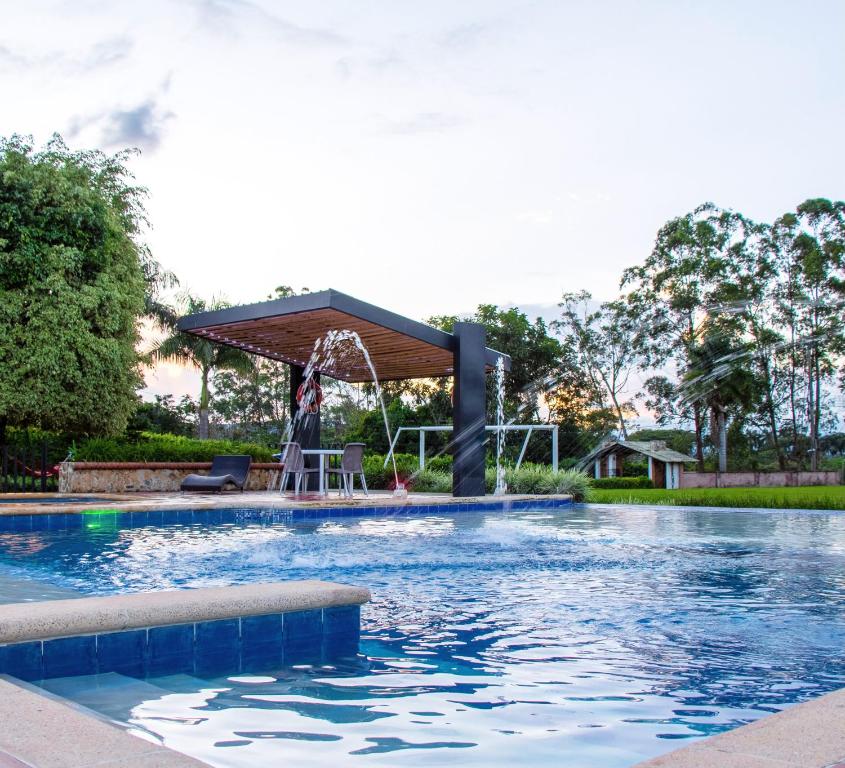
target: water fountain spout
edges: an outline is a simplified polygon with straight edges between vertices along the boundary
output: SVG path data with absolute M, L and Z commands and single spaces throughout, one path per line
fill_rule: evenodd
M 503 461 L 503 454 L 505 442 L 504 417 L 504 358 L 500 355 L 497 360 L 495 371 L 497 415 L 496 447 L 496 481 L 494 495 L 504 495 L 507 491 Z
M 388 443 L 392 442 L 389 420 L 376 370 L 369 353 L 358 333 L 350 330 L 330 330 L 322 337 L 316 340 L 313 351 L 303 373 L 303 388 L 304 398 L 299 408 L 290 421 L 286 433 L 286 441 L 290 441 L 303 419 L 309 419 L 317 410 L 309 398 L 313 400 L 316 389 L 309 385 L 319 368 L 330 375 L 332 370 L 337 368 L 341 358 L 351 346 L 355 350 L 361 355 L 370 373 L 382 414 Z M 391 454 L 394 476 L 394 497 L 407 497 L 407 491 L 399 479 L 395 458 Z

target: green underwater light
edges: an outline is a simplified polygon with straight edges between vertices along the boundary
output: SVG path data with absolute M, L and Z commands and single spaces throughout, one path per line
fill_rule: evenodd
M 80 512 L 85 518 L 83 527 L 87 530 L 92 530 L 113 529 L 117 528 L 117 516 L 120 510 L 114 509 L 93 509 Z

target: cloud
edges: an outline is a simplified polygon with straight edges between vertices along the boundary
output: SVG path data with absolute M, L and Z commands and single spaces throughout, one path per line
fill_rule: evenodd
M 282 42 L 289 44 L 312 45 L 335 45 L 347 42 L 345 38 L 330 30 L 300 26 L 284 19 L 266 10 L 257 3 L 246 0 L 193 0 L 203 24 L 216 30 L 230 34 L 237 34 L 234 25 L 241 18 L 255 22 L 270 32 Z
M 22 69 L 50 68 L 73 72 L 86 72 L 113 65 L 126 58 L 132 50 L 133 41 L 124 35 L 103 40 L 95 44 L 83 54 L 70 54 L 61 50 L 39 55 L 27 55 L 19 53 L 4 45 L 0 45 L 0 61 L 12 67 Z
M 128 57 L 134 45 L 133 41 L 125 35 L 104 40 L 94 45 L 91 49 L 80 61 L 80 67 L 87 70 L 92 70 L 110 66 Z
M 384 132 L 400 135 L 409 135 L 427 133 L 442 133 L 461 126 L 465 121 L 458 116 L 440 112 L 423 112 L 412 116 L 406 119 L 397 121 L 388 121 Z
M 114 110 L 106 116 L 101 139 L 104 146 L 115 147 L 136 147 L 150 151 L 157 149 L 161 142 L 167 122 L 175 116 L 172 112 L 162 110 L 152 98 L 133 108 L 124 110 Z
M 344 80 L 362 72 L 369 72 L 384 73 L 401 68 L 406 66 L 406 60 L 393 50 L 388 50 L 364 59 L 350 56 L 342 57 L 335 62 L 335 72 Z
M 521 223 L 544 224 L 551 223 L 556 218 L 554 212 L 550 210 L 528 210 L 520 212 L 516 216 L 516 220 Z
M 169 74 L 160 87 L 157 95 L 149 97 L 137 105 L 127 108 L 116 108 L 105 110 L 83 117 L 75 117 L 68 128 L 67 135 L 72 138 L 78 135 L 89 127 L 96 126 L 100 129 L 99 145 L 108 148 L 121 148 L 134 147 L 151 152 L 155 151 L 161 143 L 166 129 L 166 124 L 175 117 L 174 113 L 162 107 L 160 103 L 161 98 L 169 89 L 171 78 Z
M 455 51 L 463 51 L 476 45 L 480 38 L 485 34 L 487 27 L 481 24 L 475 23 L 452 27 L 438 37 L 437 42 L 443 48 Z

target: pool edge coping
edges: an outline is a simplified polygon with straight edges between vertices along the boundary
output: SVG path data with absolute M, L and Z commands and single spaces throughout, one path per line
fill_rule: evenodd
M 329 512 L 334 509 L 407 508 L 440 506 L 446 509 L 463 505 L 495 505 L 505 509 L 514 503 L 543 502 L 573 503 L 573 497 L 568 494 L 517 494 L 502 496 L 453 497 L 445 494 L 413 494 L 405 499 L 376 493 L 369 496 L 346 499 L 333 496 L 300 499 L 271 492 L 250 492 L 246 493 L 204 494 L 186 494 L 166 493 L 129 498 L 127 494 L 116 495 L 98 494 L 100 501 L 87 503 L 68 503 L 64 505 L 54 502 L 40 504 L 34 503 L 4 505 L 0 494 L 0 517 L 49 514 L 75 514 L 98 511 L 97 505 L 108 506 L 108 512 L 122 513 L 156 511 L 238 509 L 265 509 L 275 511 L 317 510 Z
M 701 740 L 689 745 L 635 764 L 630 768 L 840 768 L 845 765 L 845 728 L 841 727 L 845 719 L 845 687 L 759 719 L 751 723 Z
M 280 582 L 262 582 L 233 586 L 159 591 L 5 604 L 0 605 L 0 646 L 75 636 L 118 632 L 149 627 L 215 621 L 237 617 L 266 615 L 352 605 L 362 605 L 371 599 L 370 589 L 316 580 L 299 580 Z

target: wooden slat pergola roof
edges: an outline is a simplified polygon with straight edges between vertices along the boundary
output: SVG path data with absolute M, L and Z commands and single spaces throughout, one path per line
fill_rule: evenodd
M 455 337 L 451 334 L 358 300 L 340 292 L 329 290 L 185 316 L 178 323 L 179 330 L 264 357 L 304 367 L 310 359 L 316 341 L 331 330 L 356 332 L 367 348 L 380 381 L 448 376 L 453 374 Z M 349 353 L 317 364 L 317 370 L 330 377 L 350 382 L 368 382 L 373 378 L 361 354 Z M 488 348 L 486 352 L 487 371 L 494 367 L 499 356 L 503 357 L 506 370 L 510 370 L 510 357 Z

